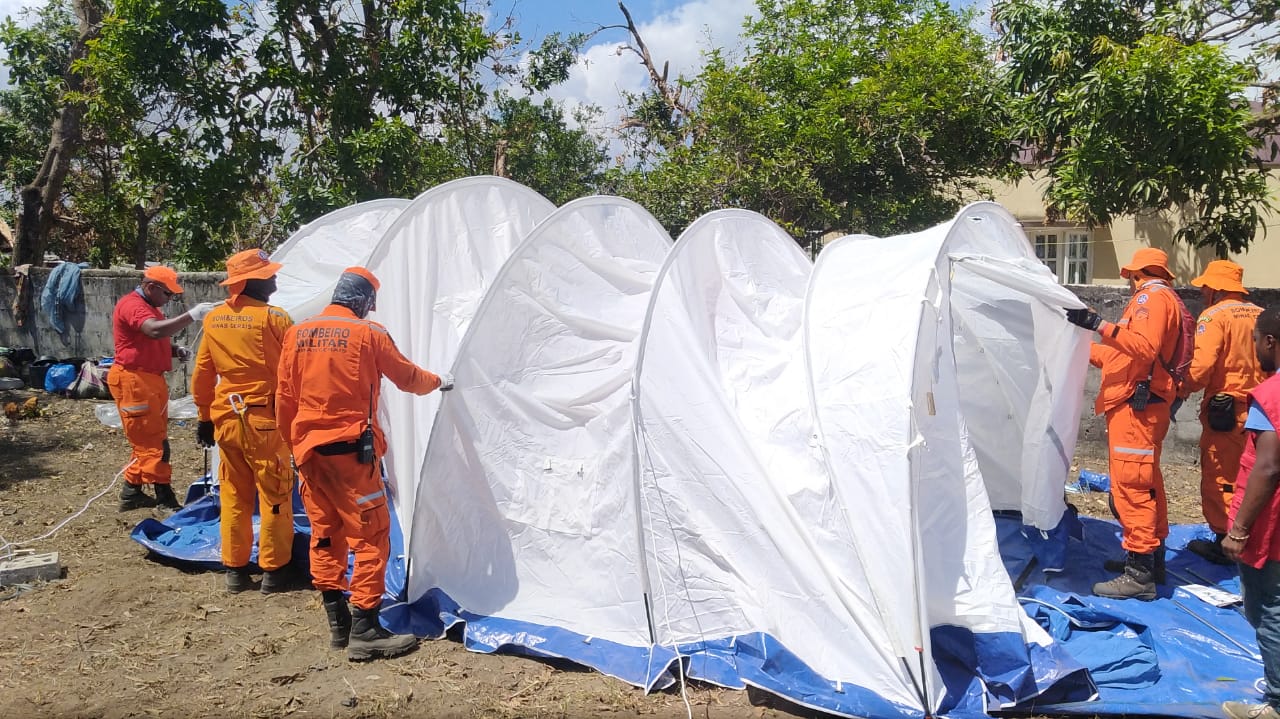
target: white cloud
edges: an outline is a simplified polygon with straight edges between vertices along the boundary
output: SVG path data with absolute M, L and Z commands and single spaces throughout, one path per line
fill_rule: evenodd
M 740 49 L 743 19 L 755 13 L 755 0 L 690 0 L 647 21 L 636 18 L 638 30 L 658 68 L 669 62 L 668 77 L 673 81 L 682 74 L 688 77 L 696 75 L 702 64 L 703 53 L 712 48 Z M 623 92 L 640 92 L 648 86 L 647 72 L 635 54 L 623 48 L 623 40 L 612 40 L 595 43 L 581 53 L 566 82 L 552 89 L 548 94 L 572 108 L 583 104 L 596 105 L 604 111 L 603 124 L 608 128 L 616 127 L 620 119 Z M 607 22 L 622 24 L 624 19 L 619 11 L 616 18 Z

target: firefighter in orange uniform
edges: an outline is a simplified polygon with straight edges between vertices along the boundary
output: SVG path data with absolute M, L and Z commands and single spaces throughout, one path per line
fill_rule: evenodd
M 173 369 L 173 358 L 189 359 L 190 351 L 171 343 L 170 338 L 193 322 L 199 322 L 215 307 L 214 303 L 202 303 L 176 317 L 166 318 L 161 308 L 183 290 L 173 269 L 161 265 L 146 268 L 139 286 L 120 299 L 114 307 L 112 323 L 115 354 L 106 380 L 118 409 L 124 433 L 132 448 L 131 461 L 124 471 L 124 483 L 120 496 L 120 511 L 158 505 L 171 509 L 181 507 L 171 487 L 170 445 L 167 438 L 169 390 L 163 375 Z M 155 497 L 146 494 L 142 487 L 147 484 L 154 485 Z
M 366 268 L 352 267 L 341 273 L 330 304 L 321 313 L 292 327 L 286 336 L 281 359 L 277 395 L 277 417 L 301 476 L 301 495 L 312 527 L 311 566 L 314 586 L 320 590 L 331 630 L 331 647 L 345 647 L 351 661 L 394 656 L 413 650 L 418 639 L 411 635 L 393 635 L 381 626 L 379 618 L 389 546 L 390 518 L 379 464 L 387 445 L 376 418 L 383 376 L 402 390 L 416 394 L 452 390 L 452 381 L 418 367 L 401 354 L 384 327 L 364 318 L 375 306 L 379 282 Z M 351 609 L 343 595 L 349 550 L 355 553 L 355 561 L 350 582 Z
M 226 589 L 233 594 L 253 588 L 248 566 L 253 544 L 253 516 L 256 504 L 260 517 L 258 564 L 264 572 L 260 591 L 270 593 L 288 590 L 293 536 L 293 474 L 288 449 L 276 428 L 275 397 L 281 345 L 292 320 L 284 310 L 268 304 L 281 265 L 271 261 L 263 250 L 253 249 L 234 254 L 227 262 L 229 300 L 207 316 L 191 382 L 192 394 L 200 416 L 196 439 L 204 447 L 219 447 L 219 468 L 221 553 L 226 572 Z
M 1128 279 L 1133 295 L 1117 324 L 1104 321 L 1091 309 L 1067 310 L 1068 321 L 1099 334 L 1100 342 L 1091 345 L 1090 362 L 1103 372 L 1094 412 L 1105 415 L 1109 447 L 1112 507 L 1121 525 L 1126 556 L 1123 565 L 1109 561 L 1105 566 L 1121 575 L 1092 587 L 1095 594 L 1105 597 L 1155 599 L 1157 581 L 1162 581 L 1164 540 L 1168 535 L 1167 503 L 1160 462 L 1162 444 L 1169 427 L 1171 402 L 1176 398 L 1176 383 L 1166 367 L 1174 355 L 1181 330 L 1181 305 L 1170 284 L 1172 279 L 1165 252 L 1152 248 L 1138 249 L 1130 263 L 1122 268 L 1122 276 Z
M 1205 308 L 1197 323 L 1193 364 L 1180 392 L 1183 397 L 1200 390 L 1205 390 L 1199 414 L 1202 426 L 1200 449 L 1202 510 L 1206 521 L 1216 536 L 1213 540 L 1196 539 L 1187 544 L 1189 550 L 1215 563 L 1229 565 L 1233 563 L 1222 551 L 1222 542 L 1228 530 L 1227 512 L 1231 504 L 1235 481 L 1246 440 L 1243 424 L 1248 411 L 1247 393 L 1267 378 L 1257 360 L 1252 334 L 1262 308 L 1245 300 L 1246 290 L 1242 283 L 1243 267 L 1227 260 L 1215 260 L 1208 265 L 1202 275 L 1192 280 L 1192 284 L 1200 288 Z

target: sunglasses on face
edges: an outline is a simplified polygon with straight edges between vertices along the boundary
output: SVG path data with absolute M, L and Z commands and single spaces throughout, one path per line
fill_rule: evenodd
M 171 298 L 175 293 L 169 290 L 162 285 L 154 282 L 150 284 L 158 290 L 163 293 L 166 298 Z

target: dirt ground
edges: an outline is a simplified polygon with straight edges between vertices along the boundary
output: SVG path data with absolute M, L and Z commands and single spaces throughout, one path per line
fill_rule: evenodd
M 422 717 L 581 717 L 611 715 L 687 716 L 679 691 L 645 694 L 617 680 L 567 664 L 467 652 L 455 638 L 426 642 L 412 655 L 389 661 L 350 665 L 342 653 L 327 649 L 327 629 L 316 592 L 225 594 L 220 572 L 184 572 L 152 561 L 128 533 L 145 516 L 163 517 L 163 510 L 116 511 L 117 485 L 51 538 L 31 546 L 40 551 L 58 551 L 66 572 L 64 580 L 0 590 L 0 716 L 7 717 Z M 130 454 L 122 432 L 102 426 L 93 415 L 94 402 L 55 399 L 39 392 L 40 416 L 12 421 L 0 415 L 0 536 L 9 541 L 24 541 L 45 533 L 104 489 Z M 695 717 L 795 717 L 806 713 L 763 694 L 691 685 L 687 694 Z M 170 429 L 177 494 L 201 474 L 202 456 L 194 441 L 194 422 L 173 422 Z M 1197 469 L 1185 466 L 1167 467 L 1172 521 L 1199 521 Z M 1071 495 L 1084 514 L 1106 516 L 1105 494 Z M 0 391 L 0 404 L 32 397 L 32 393 Z M 1105 460 L 1080 458 L 1082 467 L 1105 472 Z

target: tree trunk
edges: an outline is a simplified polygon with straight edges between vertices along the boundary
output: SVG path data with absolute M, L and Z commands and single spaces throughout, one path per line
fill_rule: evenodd
M 149 224 L 159 214 L 169 185 L 165 184 L 155 188 L 150 199 L 146 204 L 138 203 L 134 205 L 132 209 L 136 222 L 136 231 L 133 252 L 133 259 L 135 268 L 141 270 L 145 268 L 149 239 Z
M 20 191 L 21 206 L 14 248 L 13 264 L 42 264 L 50 233 L 56 222 L 56 209 L 61 196 L 63 184 L 72 160 L 83 142 L 81 122 L 87 107 L 81 102 L 64 102 L 52 127 L 51 138 L 41 166 L 34 180 Z M 71 68 L 76 62 L 88 56 L 88 41 L 96 37 L 101 27 L 102 9 L 97 0 L 74 0 L 73 8 L 78 20 L 78 33 L 69 55 L 69 63 L 64 75 L 66 93 L 82 93 L 85 88 L 85 78 Z
M 133 259 L 135 268 L 141 270 L 145 269 L 149 231 L 149 225 L 152 218 L 140 203 L 132 207 L 136 222 L 136 231 L 133 252 Z

